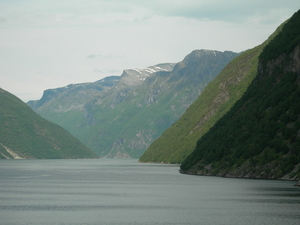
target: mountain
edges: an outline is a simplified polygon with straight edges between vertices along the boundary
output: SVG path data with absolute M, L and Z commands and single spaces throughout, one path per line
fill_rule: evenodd
M 216 78 L 207 85 L 199 97 L 173 125 L 169 128 L 156 140 L 152 143 L 139 160 L 141 162 L 171 163 L 181 163 L 194 149 L 197 141 L 225 114 L 244 93 L 256 75 L 257 74 L 258 58 L 263 49 L 269 41 L 273 39 L 283 27 L 281 25 L 264 43 L 252 49 L 246 51 L 231 61 L 220 73 Z
M 47 113 L 52 112 L 60 112 L 60 110 L 67 111 L 74 108 L 81 109 L 87 101 L 91 101 L 103 91 L 107 90 L 114 86 L 119 81 L 119 76 L 111 76 L 95 82 L 76 84 L 71 84 L 65 87 L 53 89 L 45 90 L 41 99 L 37 101 L 30 101 L 27 103 L 33 110 L 46 111 Z M 60 102 L 55 101 L 59 97 Z M 51 108 L 47 108 L 50 104 Z
M 93 152 L 65 130 L 59 126 L 42 118 L 38 115 L 29 107 L 18 98 L 6 91 L 0 88 L 0 159 L 10 159 L 33 158 L 43 159 L 74 158 L 98 158 Z
M 300 9 L 285 23 L 281 31 L 264 48 L 259 57 L 258 70 L 257 74 L 245 93 L 223 117 L 204 135 L 199 139 L 193 152 L 185 159 L 181 165 L 181 172 L 189 174 L 214 175 L 230 177 L 265 178 L 278 179 L 278 178 L 295 180 L 300 178 L 300 61 Z
M 79 101 L 77 96 L 89 91 L 89 86 L 95 83 L 84 84 L 85 90 L 79 93 L 71 88 L 63 88 L 47 90 L 41 100 L 28 103 L 32 108 L 43 117 L 62 126 L 93 150 L 99 157 L 120 158 L 139 158 L 147 148 L 153 140 L 157 138 L 183 114 L 186 109 L 198 96 L 209 82 L 215 78 L 225 65 L 239 54 L 228 51 L 222 52 L 210 50 L 195 50 L 188 55 L 180 62 L 175 64 L 171 63 L 160 64 L 146 68 L 124 70 L 122 74 L 114 85 L 110 86 L 103 90 L 90 94 L 88 98 L 83 98 Z M 48 98 L 45 94 L 59 92 L 61 94 Z

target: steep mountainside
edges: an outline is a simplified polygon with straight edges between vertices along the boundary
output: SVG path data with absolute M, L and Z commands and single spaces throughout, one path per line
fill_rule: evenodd
M 281 32 L 266 46 L 259 57 L 258 74 L 240 100 L 198 141 L 195 150 L 184 161 L 181 166 L 182 173 L 194 174 L 213 175 L 233 177 L 300 179 L 300 170 L 299 166 L 300 160 L 300 10 L 292 16 L 283 27 Z
M 46 103 L 35 109 L 37 113 L 50 120 L 62 126 L 88 146 L 101 157 L 134 158 L 140 157 L 153 140 L 160 136 L 163 131 L 164 131 L 178 119 L 186 109 L 198 96 L 204 88 L 223 68 L 228 63 L 239 54 L 227 51 L 223 52 L 208 50 L 196 50 L 184 58 L 182 62 L 175 64 L 161 64 L 142 69 L 135 69 L 125 70 L 115 85 L 90 98 L 79 107 L 65 107 L 61 97 L 55 97 Z M 73 102 L 73 106 L 76 105 L 76 97 L 70 91 L 69 95 Z
M 264 43 L 252 49 L 246 51 L 230 62 L 213 81 L 209 83 L 199 97 L 173 125 L 162 134 L 162 136 L 152 143 L 139 160 L 139 161 L 144 162 L 175 163 L 180 163 L 194 150 L 197 140 L 211 128 L 234 104 L 241 97 L 256 75 L 259 55 L 266 44 L 276 36 L 281 30 L 283 25 L 281 25 Z
M 65 130 L 59 126 L 42 118 L 34 112 L 28 106 L 15 96 L 0 88 L 0 159 L 41 158 L 45 159 L 62 158 L 95 158 L 97 157 L 90 149 L 85 146 L 77 139 L 71 135 Z

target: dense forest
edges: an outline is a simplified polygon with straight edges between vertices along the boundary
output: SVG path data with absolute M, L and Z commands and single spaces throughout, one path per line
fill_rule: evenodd
M 300 73 L 300 10 L 291 17 L 283 27 L 281 32 L 266 45 L 259 57 L 258 73 L 246 92 L 226 114 L 198 141 L 195 149 L 192 154 L 188 156 L 181 166 L 182 173 L 196 174 L 261 178 L 277 178 L 298 179 L 300 176 L 300 168 L 298 168 L 300 161 Z

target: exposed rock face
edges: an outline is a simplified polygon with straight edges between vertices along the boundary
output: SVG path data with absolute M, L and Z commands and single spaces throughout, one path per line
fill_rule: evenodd
M 276 162 L 271 162 L 264 165 L 254 165 L 247 161 L 247 162 L 233 170 L 229 170 L 227 169 L 219 171 L 216 174 L 214 171 L 215 168 L 210 164 L 205 166 L 202 170 L 190 170 L 188 174 L 193 175 L 212 176 L 216 176 L 232 178 L 239 178 L 262 179 L 274 179 L 293 180 L 297 180 L 300 178 L 296 175 L 292 175 L 297 172 L 300 164 L 297 164 L 294 169 L 290 172 L 286 174 L 279 177 L 278 178 L 278 174 L 280 174 L 280 169 Z M 186 173 L 184 172 L 181 170 L 182 173 Z
M 126 86 L 134 86 L 141 85 L 145 79 L 154 73 L 162 71 L 167 71 L 165 72 L 172 71 L 172 70 L 175 64 L 171 63 L 167 63 L 163 64 L 159 64 L 154 66 L 152 66 L 145 68 L 128 69 L 124 70 L 119 83 L 118 85 L 119 87 L 123 85 Z
M 24 158 L 20 156 L 11 149 L 7 147 L 1 143 L 0 144 L 4 149 L 5 149 L 7 153 L 6 153 L 2 151 L 0 154 L 6 159 L 24 159 Z
M 299 45 L 295 47 L 293 51 L 288 54 L 288 55 L 283 53 L 278 57 L 276 59 L 270 60 L 268 61 L 266 66 L 265 66 L 261 63 L 259 66 L 259 73 L 262 74 L 264 73 L 273 74 L 276 68 L 283 64 L 287 63 L 285 66 L 284 71 L 287 72 L 291 72 L 300 73 L 300 49 Z
M 160 64 L 146 68 L 132 69 L 126 69 L 114 84 L 100 91 L 88 88 L 94 83 L 88 85 L 84 85 L 85 90 L 76 94 L 76 89 L 71 89 L 63 88 L 61 94 L 41 103 L 36 103 L 39 107 L 35 109 L 37 113 L 67 129 L 71 133 L 77 137 L 101 157 L 119 157 L 123 158 L 128 157 L 139 158 L 150 144 L 154 140 L 164 131 L 178 119 L 186 109 L 198 96 L 209 82 L 222 70 L 225 65 L 239 54 L 228 51 L 224 52 L 205 50 L 196 50 L 185 57 L 183 61 L 177 64 L 171 63 Z M 81 98 L 77 97 L 79 93 L 85 98 Z

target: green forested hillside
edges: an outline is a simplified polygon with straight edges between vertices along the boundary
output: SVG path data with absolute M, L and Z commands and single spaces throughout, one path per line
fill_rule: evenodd
M 257 75 L 241 99 L 233 106 L 231 110 L 216 123 L 197 143 L 195 150 L 184 161 L 181 166 L 182 173 L 237 177 L 270 178 L 300 179 L 300 173 L 300 74 L 300 11 L 297 11 L 287 22 L 283 27 L 281 32 L 265 47 L 259 58 L 258 74 Z
M 241 97 L 256 75 L 257 73 L 258 58 L 263 49 L 270 40 L 280 32 L 282 26 L 280 26 L 264 43 L 252 49 L 246 51 L 230 62 L 213 81 L 210 82 L 198 98 L 186 111 L 181 118 L 168 129 L 155 141 L 149 147 L 139 160 L 144 162 L 180 163 L 194 150 L 197 140 L 211 128 L 234 104 Z
M 59 126 L 42 118 L 34 112 L 28 106 L 15 96 L 0 88 L 0 159 L 11 158 L 41 158 L 45 159 L 60 158 L 96 158 L 96 156 L 93 152 L 65 130 Z

